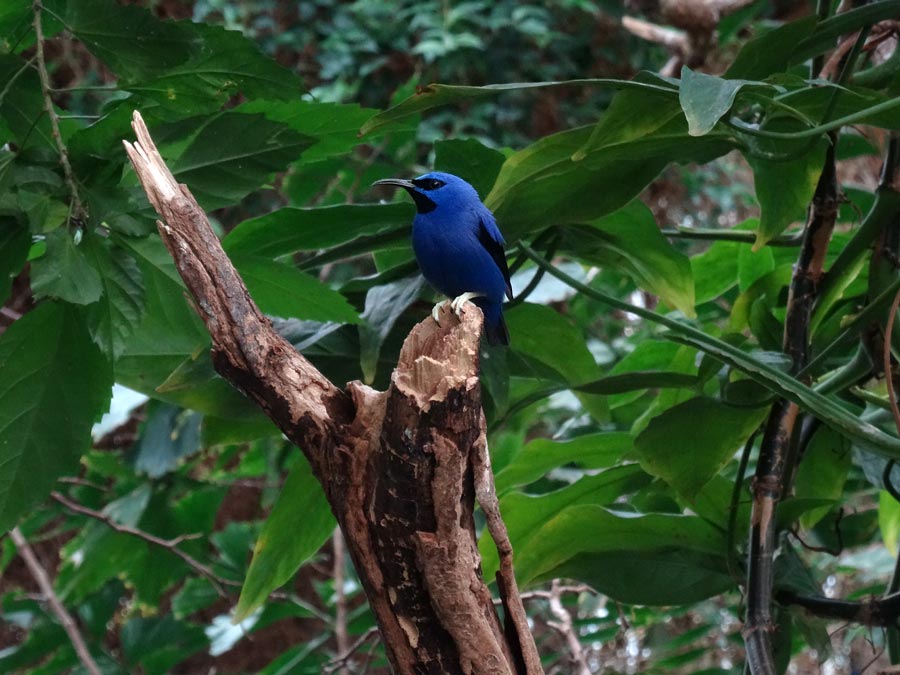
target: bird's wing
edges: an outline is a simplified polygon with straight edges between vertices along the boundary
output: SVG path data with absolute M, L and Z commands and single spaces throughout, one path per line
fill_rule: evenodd
M 480 226 L 479 224 L 478 237 L 479 241 L 489 253 L 494 261 L 502 272 L 506 285 L 506 295 L 511 301 L 512 297 L 512 291 L 509 271 L 504 249 L 504 240 L 491 213 L 488 211 L 479 214 Z

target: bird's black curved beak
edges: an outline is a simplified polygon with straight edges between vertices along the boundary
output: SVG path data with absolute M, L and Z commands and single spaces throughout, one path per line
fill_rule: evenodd
M 408 190 L 415 190 L 415 185 L 411 181 L 397 178 L 389 178 L 383 179 L 377 181 L 372 184 L 373 186 L 386 185 L 401 187 Z

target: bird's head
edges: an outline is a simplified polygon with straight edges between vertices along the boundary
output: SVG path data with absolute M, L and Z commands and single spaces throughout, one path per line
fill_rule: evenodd
M 443 172 L 431 172 L 410 180 L 391 178 L 377 181 L 372 185 L 391 185 L 401 187 L 407 190 L 413 199 L 420 214 L 430 213 L 442 205 L 451 206 L 458 208 L 470 204 L 479 204 L 480 200 L 476 191 L 469 183 L 455 175 Z

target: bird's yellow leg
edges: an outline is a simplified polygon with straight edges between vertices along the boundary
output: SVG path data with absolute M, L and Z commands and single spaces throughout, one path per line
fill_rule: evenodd
M 462 310 L 463 305 L 471 299 L 479 297 L 484 297 L 484 294 L 475 292 L 466 292 L 455 298 L 450 302 L 451 309 L 456 316 L 459 317 Z

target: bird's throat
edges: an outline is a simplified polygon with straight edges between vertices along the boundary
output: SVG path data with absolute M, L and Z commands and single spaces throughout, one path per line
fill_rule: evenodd
M 406 188 L 413 199 L 417 208 L 418 213 L 423 214 L 429 213 L 433 211 L 437 208 L 437 204 L 428 197 L 415 189 Z

